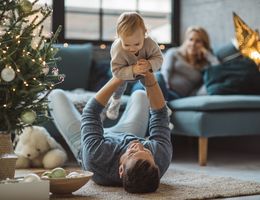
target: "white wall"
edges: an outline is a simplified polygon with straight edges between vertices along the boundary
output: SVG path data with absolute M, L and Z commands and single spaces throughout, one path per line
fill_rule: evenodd
M 260 0 L 181 0 L 181 18 L 180 24 L 181 26 L 181 42 L 183 39 L 183 34 L 188 26 L 193 25 L 199 25 L 205 28 L 208 32 L 210 36 L 212 45 L 214 47 L 219 47 L 227 44 L 234 35 L 234 27 L 232 15 L 233 11 L 237 13 L 251 28 L 260 30 Z

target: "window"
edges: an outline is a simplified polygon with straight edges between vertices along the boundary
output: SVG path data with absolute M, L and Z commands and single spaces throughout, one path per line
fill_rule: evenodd
M 98 0 L 76 0 L 78 1 L 72 0 L 65 0 L 65 39 L 71 39 L 92 40 L 100 40 L 99 33 L 99 15 L 100 1 Z
M 48 36 L 51 31 L 52 31 L 52 26 L 51 28 L 52 22 L 52 16 L 50 16 L 44 21 L 43 26 L 44 26 L 43 31 L 43 35 L 44 35 Z M 35 8 L 37 8 L 46 4 L 50 7 L 52 7 L 52 0 L 40 0 L 35 4 Z M 34 16 L 30 16 L 32 20 L 34 17 Z M 29 0 L 32 2 L 34 2 L 34 0 Z M 40 18 L 39 19 L 40 21 Z
M 172 26 L 176 21 L 176 15 L 178 17 L 175 12 L 177 11 L 176 6 L 179 0 L 76 0 L 63 0 L 55 1 L 53 0 L 54 14 L 54 23 L 53 28 L 55 29 L 59 24 L 63 25 L 63 31 L 60 38 L 61 42 L 65 41 L 72 42 L 90 41 L 95 42 L 111 42 L 114 40 L 116 31 L 116 21 L 121 13 L 125 11 L 134 11 L 138 12 L 143 16 L 149 32 L 149 35 L 159 43 L 168 44 L 172 44 L 173 36 L 177 33 L 175 29 L 179 29 L 177 25 Z

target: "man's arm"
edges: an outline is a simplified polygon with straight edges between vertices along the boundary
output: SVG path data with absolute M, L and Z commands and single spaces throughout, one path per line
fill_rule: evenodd
M 147 72 L 145 78 L 145 85 L 147 93 L 148 98 L 150 102 L 150 105 L 153 110 L 158 110 L 164 107 L 165 105 L 165 100 L 161 90 L 153 73 Z
M 114 77 L 109 81 L 96 93 L 95 97 L 88 101 L 84 109 L 82 114 L 81 125 L 81 156 L 82 162 L 84 169 L 88 169 L 89 165 L 89 162 L 93 162 L 94 159 L 98 163 L 98 158 L 103 160 L 104 164 L 106 159 L 102 157 L 104 151 L 110 151 L 111 145 L 108 143 L 104 144 L 103 130 L 103 126 L 100 118 L 100 114 L 110 98 L 114 92 L 122 82 L 119 78 Z M 97 155 L 99 156 L 97 159 Z
M 159 86 L 153 74 L 149 72 L 145 77 L 145 85 L 148 97 L 150 102 L 151 110 L 150 112 L 151 114 L 149 129 L 149 140 L 152 141 L 151 144 L 155 150 L 154 157 L 156 161 L 161 160 L 157 163 L 160 169 L 161 177 L 165 173 L 171 161 L 172 155 L 171 132 L 169 126 L 169 118 L 165 101 L 163 95 Z
M 123 80 L 121 80 L 115 77 L 111 77 L 113 78 L 109 80 L 111 81 L 109 81 L 99 90 L 95 96 L 95 98 L 98 102 L 104 106 L 105 106 L 115 90 L 123 83 Z
M 84 141 L 88 143 L 92 140 L 102 140 L 103 136 L 103 128 L 102 123 L 100 118 L 100 114 L 109 100 L 113 93 L 118 87 L 122 82 L 121 80 L 115 77 L 114 77 L 109 81 L 96 93 L 95 97 L 90 100 L 89 101 L 86 105 L 83 111 L 81 121 L 81 134 L 83 141 L 84 143 Z

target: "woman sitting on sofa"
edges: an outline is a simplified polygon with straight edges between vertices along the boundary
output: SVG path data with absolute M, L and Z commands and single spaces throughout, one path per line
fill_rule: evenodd
M 202 27 L 190 26 L 186 31 L 185 35 L 185 39 L 183 43 L 180 47 L 175 47 L 168 49 L 164 57 L 163 64 L 161 68 L 161 72 L 157 73 L 156 76 L 164 95 L 165 99 L 169 101 L 179 98 L 186 97 L 192 95 L 202 84 L 202 71 L 206 66 L 219 64 L 218 59 L 212 54 L 209 37 L 206 31 Z M 143 88 L 141 83 L 136 83 L 133 87 L 132 91 Z

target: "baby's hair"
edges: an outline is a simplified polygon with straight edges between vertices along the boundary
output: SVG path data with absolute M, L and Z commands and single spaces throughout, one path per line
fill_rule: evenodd
M 147 31 L 147 30 L 143 19 L 140 14 L 139 14 L 135 12 L 123 12 L 119 17 L 117 21 L 117 27 L 116 29 L 117 37 L 121 37 L 119 36 L 126 37 L 131 35 L 139 28 L 141 28 L 144 32 L 145 35 Z

